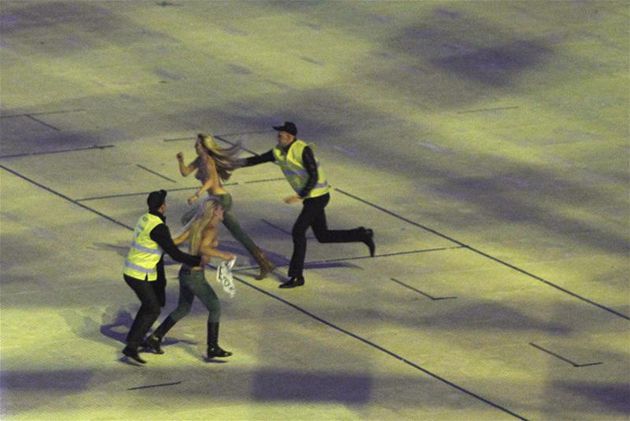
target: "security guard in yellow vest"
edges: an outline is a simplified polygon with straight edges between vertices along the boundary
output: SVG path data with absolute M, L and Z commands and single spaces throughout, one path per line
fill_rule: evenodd
M 263 154 L 244 159 L 240 164 L 244 167 L 251 166 L 266 162 L 273 162 L 280 167 L 285 177 L 296 193 L 284 199 L 287 204 L 296 203 L 302 200 L 303 208 L 294 225 L 292 231 L 294 247 L 288 274 L 290 280 L 280 285 L 280 288 L 292 288 L 304 285 L 303 269 L 306 250 L 306 230 L 311 227 L 319 243 L 352 242 L 361 242 L 368 246 L 370 255 L 374 257 L 375 247 L 372 230 L 361 227 L 350 230 L 329 230 L 326 222 L 325 208 L 329 201 L 331 188 L 327 181 L 325 174 L 319 163 L 315 158 L 312 148 L 305 142 L 297 138 L 297 126 L 291 122 L 286 122 L 281 126 L 272 127 L 278 132 L 278 143 L 273 149 Z
M 141 301 L 141 306 L 136 316 L 126 339 L 127 345 L 122 351 L 124 355 L 140 363 L 146 363 L 138 354 L 138 349 L 144 341 L 144 337 L 160 314 L 160 307 L 164 305 L 164 288 L 166 283 L 163 264 L 163 254 L 167 253 L 176 261 L 193 266 L 207 263 L 206 258 L 195 256 L 181 252 L 173 242 L 168 228 L 165 223 L 166 197 L 167 191 L 162 190 L 151 192 L 147 199 L 149 211 L 139 219 L 134 230 L 133 238 L 130 249 L 124 263 L 123 276 L 125 281 Z

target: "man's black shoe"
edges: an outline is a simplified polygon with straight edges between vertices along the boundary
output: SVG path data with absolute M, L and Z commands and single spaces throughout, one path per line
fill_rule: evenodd
M 129 358 L 133 359 L 139 363 L 144 364 L 147 362 L 141 358 L 138 353 L 137 349 L 129 348 L 131 347 L 127 346 L 122 351 L 123 354 Z
M 228 357 L 232 355 L 232 352 L 226 351 L 221 348 L 217 345 L 215 346 L 208 346 L 207 351 L 207 359 L 209 360 L 216 357 L 220 358 L 224 358 Z
M 298 277 L 293 277 L 288 281 L 279 285 L 279 288 L 293 288 L 298 287 L 304 285 L 305 281 L 303 277 L 304 276 L 296 276 Z
M 161 339 L 155 336 L 155 335 L 151 335 L 143 342 L 142 346 L 146 352 L 147 351 L 152 352 L 156 354 L 164 354 L 164 352 L 161 348 Z
M 367 229 L 363 227 L 359 227 L 362 231 L 364 238 L 362 241 L 369 249 L 370 255 L 372 257 L 374 257 L 375 253 L 375 244 L 373 240 L 373 230 L 371 229 Z

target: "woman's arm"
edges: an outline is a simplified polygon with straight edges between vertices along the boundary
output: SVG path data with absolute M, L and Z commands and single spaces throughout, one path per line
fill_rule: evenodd
M 227 252 L 222 251 L 209 245 L 207 246 L 201 246 L 199 251 L 201 255 L 216 257 L 220 258 L 224 260 L 230 260 L 236 257 L 234 254 Z
M 206 256 L 211 256 L 218 257 L 224 260 L 230 260 L 236 257 L 234 254 L 227 252 L 222 251 L 212 245 L 217 243 L 216 237 L 218 227 L 209 227 L 204 232 L 201 240 L 199 249 L 199 253 Z
M 189 237 L 190 235 L 190 229 L 188 229 L 182 233 L 178 236 L 174 238 L 173 239 L 173 243 L 178 246 L 185 242 Z
M 193 203 L 203 195 L 206 191 L 210 190 L 218 177 L 216 169 L 216 165 L 214 161 L 211 157 L 208 157 L 207 162 L 204 164 L 202 160 L 201 165 L 207 165 L 207 168 L 209 176 L 196 193 L 187 200 L 189 205 Z
M 187 165 L 184 164 L 184 156 L 182 152 L 177 153 L 177 157 L 179 168 L 180 174 L 185 177 L 196 170 L 197 168 L 197 161 L 196 159 L 189 164 Z

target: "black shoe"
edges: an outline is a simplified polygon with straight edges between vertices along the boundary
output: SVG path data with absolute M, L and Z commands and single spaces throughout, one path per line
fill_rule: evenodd
M 296 276 L 298 277 L 293 277 L 288 281 L 279 285 L 279 288 L 293 288 L 298 287 L 304 285 L 305 281 L 303 277 L 304 276 Z
M 369 248 L 370 256 L 374 258 L 375 252 L 375 244 L 373 240 L 373 230 L 371 229 L 367 229 L 363 227 L 358 228 L 361 230 L 364 238 L 363 238 L 362 242 Z
M 209 360 L 216 357 L 220 358 L 224 358 L 232 356 L 232 352 L 226 351 L 221 348 L 217 345 L 213 346 L 208 346 L 207 351 L 207 359 Z
M 150 336 L 146 338 L 142 345 L 145 351 L 152 352 L 156 354 L 164 354 L 164 352 L 161 348 L 161 338 L 159 338 L 154 335 L 150 335 Z
M 144 364 L 147 362 L 141 358 L 138 353 L 137 349 L 131 348 L 127 345 L 122 351 L 123 354 L 129 358 L 133 359 L 139 363 Z

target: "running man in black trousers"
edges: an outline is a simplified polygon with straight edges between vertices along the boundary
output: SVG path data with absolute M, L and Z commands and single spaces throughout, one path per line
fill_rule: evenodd
M 277 131 L 278 145 L 264 154 L 244 159 L 240 162 L 240 166 L 245 167 L 270 162 L 277 164 L 296 193 L 284 199 L 285 203 L 291 204 L 299 202 L 303 202 L 303 208 L 294 225 L 292 231 L 294 247 L 288 274 L 290 280 L 280 285 L 280 288 L 292 288 L 304 285 L 303 269 L 306 250 L 306 230 L 311 227 L 317 240 L 321 243 L 332 243 L 361 242 L 368 246 L 370 255 L 374 257 L 375 247 L 372 230 L 361 227 L 350 230 L 328 230 L 325 209 L 330 199 L 330 189 L 324 173 L 319 163 L 315 158 L 312 148 L 305 142 L 297 138 L 297 126 L 291 122 L 286 122 L 281 126 L 272 127 Z

